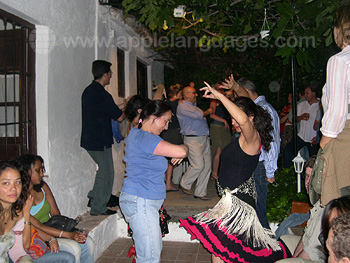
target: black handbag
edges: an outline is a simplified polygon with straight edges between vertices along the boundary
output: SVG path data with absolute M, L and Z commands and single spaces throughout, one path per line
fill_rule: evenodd
M 52 217 L 51 217 L 48 221 L 44 223 L 47 226 L 55 228 L 61 230 L 71 232 L 77 230 L 75 227 L 79 222 L 78 220 L 74 219 L 61 215 L 56 215 Z

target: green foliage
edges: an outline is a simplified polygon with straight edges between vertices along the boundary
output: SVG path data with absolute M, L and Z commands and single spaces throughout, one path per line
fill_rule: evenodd
M 171 32 L 178 35 L 197 36 L 200 41 L 200 46 L 204 44 L 212 46 L 220 39 L 227 37 L 253 36 L 258 37 L 263 24 L 266 8 L 268 25 L 271 30 L 267 48 L 274 51 L 275 56 L 281 58 L 284 65 L 289 64 L 291 58 L 297 57 L 297 63 L 305 72 L 310 72 L 315 57 L 310 56 L 311 50 L 321 46 L 329 46 L 333 41 L 331 29 L 334 13 L 342 0 L 279 0 L 273 1 L 267 0 L 251 1 L 253 0 L 237 1 L 220 0 L 222 1 L 206 0 L 202 1 L 198 0 L 123 0 L 122 4 L 125 12 L 133 14 L 143 23 L 153 31 L 157 31 L 168 37 Z M 173 17 L 174 8 L 180 5 L 186 5 L 186 14 L 182 19 Z M 277 45 L 281 39 L 287 40 L 291 38 L 297 39 L 289 45 Z M 306 37 L 313 38 L 313 45 L 305 45 L 299 40 Z M 220 47 L 226 51 L 235 47 L 227 45 Z M 208 38 L 210 36 L 216 38 Z
M 210 83 L 221 82 L 232 73 L 236 79 L 244 77 L 253 81 L 256 86 L 259 95 L 265 95 L 267 99 L 275 108 L 279 112 L 287 102 L 288 94 L 291 90 L 291 58 L 295 58 L 297 89 L 302 89 L 311 83 L 316 83 L 321 88 L 325 82 L 325 75 L 326 63 L 330 56 L 339 51 L 333 41 L 332 26 L 334 14 L 341 0 L 256 0 L 234 1 L 223 0 L 219 1 L 207 0 L 123 0 L 123 12 L 135 15 L 140 21 L 150 28 L 157 37 L 168 38 L 196 38 L 197 46 L 185 46 L 180 47 L 170 41 L 168 47 L 153 47 L 162 56 L 162 60 L 172 65 L 173 69 L 165 73 L 165 84 L 166 88 L 175 83 L 186 85 L 193 81 L 198 89 L 203 86 L 203 80 Z M 269 37 L 261 40 L 259 33 L 262 27 L 266 7 L 267 21 L 271 31 Z M 179 5 L 186 5 L 186 14 L 184 18 L 177 18 L 173 17 L 174 9 Z M 267 87 L 273 79 L 281 84 L 280 93 L 271 93 Z M 208 106 L 208 100 L 200 98 L 203 93 L 199 92 L 198 104 L 205 110 Z M 258 42 L 256 47 L 249 46 L 246 37 L 250 36 L 256 37 Z
M 304 181 L 302 179 L 302 191 L 299 193 L 297 193 L 297 175 L 294 170 L 294 166 L 289 168 L 285 168 L 280 170 L 275 173 L 275 182 L 269 185 L 267 201 L 267 215 L 268 221 L 273 222 L 277 222 L 281 223 L 285 219 L 287 218 L 290 213 L 293 201 L 308 202 L 308 196 L 305 189 L 304 185 Z

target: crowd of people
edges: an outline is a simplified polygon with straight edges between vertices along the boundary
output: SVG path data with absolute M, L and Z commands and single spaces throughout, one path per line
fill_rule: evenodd
M 110 210 L 114 171 L 111 147 L 113 140 L 111 120 L 121 121 L 126 117 L 131 124 L 125 143 L 125 177 L 118 204 L 131 230 L 138 262 L 160 262 L 162 247 L 162 229 L 160 225 L 162 207 L 167 192 L 180 191 L 202 201 L 211 200 L 207 195 L 207 187 L 210 177 L 216 180 L 220 201 L 211 209 L 180 220 L 180 224 L 212 254 L 212 262 L 294 262 L 295 258 L 304 262 L 325 262 L 328 255 L 328 262 L 350 262 L 350 250 L 348 246 L 350 230 L 350 165 L 348 161 L 350 129 L 350 5 L 344 5 L 337 12 L 333 31 L 336 44 L 342 51 L 328 59 L 327 77 L 321 100 L 314 85 L 307 86 L 297 107 L 298 134 L 297 139 L 297 151 L 306 146 L 311 161 L 307 163 L 306 190 L 312 189 L 314 161 L 322 158 L 325 163 L 319 196 L 310 199 L 313 206 L 303 237 L 283 235 L 275 239 L 266 216 L 266 202 L 269 183 L 274 183 L 282 137 L 283 164 L 286 168 L 292 165 L 293 153 L 293 144 L 291 140 L 291 95 L 288 104 L 279 115 L 265 97 L 258 94 L 253 82 L 243 77 L 236 82 L 232 75 L 219 84 L 202 88 L 203 97 L 209 99 L 210 107 L 205 111 L 197 106 L 198 91 L 192 82 L 183 88 L 177 83 L 166 90 L 160 84 L 153 100 L 136 95 L 128 99 L 124 113 L 115 103 L 112 97 L 105 89 L 112 76 L 111 63 L 101 60 L 94 61 L 92 67 L 94 80 L 82 93 L 82 126 L 81 145 L 98 166 L 93 189 L 88 193 L 91 216 L 116 214 L 116 210 Z M 13 161 L 0 163 L 0 262 L 94 262 L 94 241 L 78 230 L 62 230 L 48 225 L 50 218 L 61 215 L 51 189 L 43 179 L 45 169 L 43 160 L 39 155 L 26 154 Z M 178 185 L 172 183 L 173 169 L 186 158 L 189 164 Z M 161 100 L 163 94 L 167 99 Z

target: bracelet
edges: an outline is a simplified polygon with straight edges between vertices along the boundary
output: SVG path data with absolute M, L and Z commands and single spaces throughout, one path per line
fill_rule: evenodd
M 54 237 L 49 241 L 49 244 L 53 241 L 57 239 Z
M 24 224 L 29 225 L 31 225 L 31 222 L 29 221 L 24 221 Z
M 61 231 L 59 235 L 59 238 L 61 238 L 64 231 Z

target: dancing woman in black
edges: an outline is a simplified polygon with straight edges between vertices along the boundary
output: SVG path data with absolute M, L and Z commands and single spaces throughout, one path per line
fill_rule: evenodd
M 256 214 L 255 207 L 257 197 L 254 180 L 252 176 L 259 160 L 261 146 L 268 151 L 270 147 L 272 126 L 269 114 L 249 98 L 240 97 L 233 103 L 222 94 L 218 92 L 207 84 L 207 88 L 202 89 L 206 91 L 204 97 L 217 99 L 221 101 L 232 117 L 232 124 L 241 135 L 224 148 L 222 152 L 219 172 L 218 191 L 222 197 L 215 207 L 204 212 L 180 221 L 182 226 L 192 235 L 192 239 L 197 238 L 212 255 L 212 262 L 233 262 L 272 263 L 280 259 L 292 257 L 284 244 L 275 240 L 271 231 L 262 227 Z

